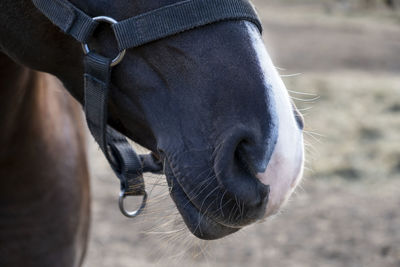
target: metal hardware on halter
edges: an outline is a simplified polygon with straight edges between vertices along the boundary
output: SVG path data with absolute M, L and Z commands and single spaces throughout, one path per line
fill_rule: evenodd
M 114 142 L 112 146 L 108 144 L 107 149 L 106 157 L 109 161 L 111 166 L 121 181 L 121 187 L 119 195 L 118 205 L 120 210 L 123 215 L 129 218 L 133 218 L 139 215 L 145 207 L 147 202 L 147 193 L 142 185 L 137 181 L 133 183 L 128 181 L 126 175 L 122 174 L 121 170 L 118 170 L 118 164 L 123 163 L 124 165 L 124 160 L 120 160 L 116 159 L 124 156 L 121 155 L 122 150 L 117 149 Z M 142 196 L 142 201 L 138 209 L 133 211 L 129 211 L 125 208 L 124 201 L 128 196 Z M 143 179 L 143 174 L 139 174 L 135 180 L 139 178 L 139 179 Z M 131 157 L 135 157 L 138 155 L 131 155 Z M 129 156 L 126 153 L 125 158 Z
M 139 215 L 145 207 L 147 202 L 147 194 L 145 191 L 142 200 L 141 206 L 136 210 L 134 211 L 127 211 L 124 205 L 124 201 L 127 196 L 126 194 L 125 196 L 125 190 L 121 190 L 120 192 L 119 199 L 119 208 L 122 214 L 129 218 L 133 218 Z
M 96 16 L 98 17 L 94 17 L 93 20 L 99 22 L 105 22 L 111 25 L 119 23 L 116 20 L 110 17 L 106 16 Z M 111 62 L 111 65 L 109 66 L 113 67 L 119 64 L 123 59 L 126 53 L 126 49 L 125 49 L 119 53 Z M 90 53 L 90 49 L 87 43 L 82 43 L 82 48 L 85 55 L 89 54 Z

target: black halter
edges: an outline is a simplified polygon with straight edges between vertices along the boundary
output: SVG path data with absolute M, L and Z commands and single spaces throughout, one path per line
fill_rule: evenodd
M 138 215 L 145 206 L 147 197 L 144 185 L 143 172 L 162 172 L 162 164 L 151 155 L 137 155 L 124 136 L 107 125 L 107 108 L 109 89 L 112 67 L 120 63 L 125 54 L 125 49 L 133 48 L 189 30 L 205 25 L 228 20 L 246 20 L 252 22 L 262 31 L 261 24 L 253 7 L 247 0 L 187 0 L 170 5 L 118 22 L 109 17 L 103 16 L 92 18 L 66 0 L 32 0 L 36 7 L 49 19 L 64 32 L 72 36 L 82 44 L 85 55 L 84 60 L 84 94 L 84 108 L 88 125 L 91 133 L 105 155 L 108 161 L 121 183 L 121 189 L 119 204 L 121 211 L 125 216 L 134 217 Z M 111 25 L 118 43 L 119 55 L 113 59 L 108 58 L 91 51 L 86 43 L 91 37 L 99 22 L 107 22 Z M 124 207 L 123 201 L 126 196 L 143 196 L 142 206 L 137 210 L 132 212 L 127 211 Z

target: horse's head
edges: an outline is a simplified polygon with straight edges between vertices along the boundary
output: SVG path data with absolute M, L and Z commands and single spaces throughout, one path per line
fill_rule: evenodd
M 190 230 L 197 236 L 204 239 L 216 239 L 232 233 L 249 224 L 275 213 L 292 192 L 301 177 L 303 162 L 302 119 L 291 103 L 286 89 L 270 59 L 257 29 L 252 23 L 243 21 L 232 21 L 218 23 L 196 29 L 137 48 L 128 50 L 123 62 L 113 69 L 112 81 L 113 85 L 109 105 L 109 123 L 121 132 L 140 144 L 152 150 L 163 162 L 172 197 Z M 14 46 L 2 44 L 4 51 L 15 59 L 34 68 L 53 73 L 63 81 L 69 91 L 80 100 L 82 95 L 82 54 L 80 46 L 71 38 L 64 35 L 29 3 L 32 10 L 21 19 L 26 25 L 22 28 L 26 33 L 15 37 Z M 178 0 L 116 1 L 70 0 L 78 7 L 91 16 L 105 15 L 121 20 L 158 7 L 173 3 Z M 97 42 L 90 45 L 105 53 L 114 56 L 115 41 L 105 25 L 104 31 L 97 31 Z M 21 37 L 30 39 L 22 43 Z M 16 49 L 26 52 L 19 55 Z

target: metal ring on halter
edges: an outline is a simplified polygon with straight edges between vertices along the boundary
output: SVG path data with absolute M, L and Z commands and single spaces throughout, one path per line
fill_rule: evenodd
M 110 17 L 106 16 L 99 16 L 93 18 L 94 21 L 103 22 L 105 22 L 111 25 L 119 23 L 116 20 Z M 123 50 L 113 59 L 110 65 L 113 67 L 119 64 L 123 59 L 126 53 L 126 50 Z M 82 43 L 82 48 L 86 56 L 90 51 L 90 49 L 87 43 Z
M 119 201 L 119 207 L 122 214 L 129 218 L 133 218 L 137 216 L 142 212 L 146 205 L 147 199 L 147 194 L 145 191 L 144 193 L 141 205 L 137 210 L 133 211 L 127 211 L 124 206 L 124 200 L 127 196 L 125 194 L 125 190 L 121 190 L 120 192 Z

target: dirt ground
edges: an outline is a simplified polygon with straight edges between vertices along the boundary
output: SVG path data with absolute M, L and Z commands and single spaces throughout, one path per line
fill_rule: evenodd
M 306 118 L 307 169 L 303 183 L 281 214 L 264 223 L 251 226 L 228 238 L 213 242 L 202 242 L 196 239 L 185 229 L 173 204 L 169 198 L 163 177 L 147 177 L 149 190 L 153 187 L 148 210 L 140 219 L 130 220 L 120 215 L 117 206 L 118 183 L 97 148 L 91 143 L 91 161 L 93 204 L 91 236 L 85 267 L 176 266 L 282 266 L 286 267 L 365 266 L 400 266 L 400 50 L 400 20 L 397 14 L 382 12 L 347 12 L 310 1 L 297 4 L 280 1 L 257 0 L 255 3 L 264 22 L 266 43 L 282 73 L 293 98 Z

